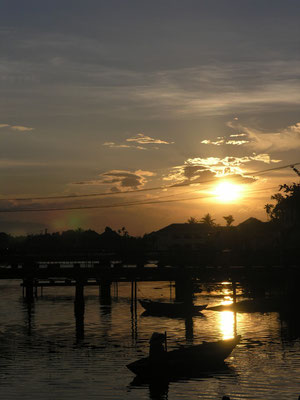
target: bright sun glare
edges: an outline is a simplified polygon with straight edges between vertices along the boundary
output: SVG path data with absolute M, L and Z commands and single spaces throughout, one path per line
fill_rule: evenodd
M 213 192 L 213 193 L 216 197 L 217 200 L 224 203 L 229 202 L 234 202 L 241 198 L 243 189 L 242 185 L 239 185 L 228 182 L 220 182 L 215 188 Z

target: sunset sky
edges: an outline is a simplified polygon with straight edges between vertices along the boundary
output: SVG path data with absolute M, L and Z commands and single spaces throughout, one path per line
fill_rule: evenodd
M 222 217 L 232 213 L 236 224 L 251 216 L 266 220 L 264 206 L 277 191 L 279 184 L 296 182 L 300 179 L 291 168 L 273 169 L 300 162 L 300 2 L 296 0 L 208 0 L 127 0 L 53 0 L 48 2 L 39 0 L 1 0 L 0 10 L 0 231 L 17 234 L 38 233 L 47 228 L 49 232 L 80 228 L 102 232 L 106 225 L 116 229 L 125 226 L 131 235 L 142 235 L 174 222 L 185 222 L 191 216 L 199 219 L 209 212 L 218 224 L 226 224 Z M 231 182 L 232 186 L 215 189 L 221 181 Z

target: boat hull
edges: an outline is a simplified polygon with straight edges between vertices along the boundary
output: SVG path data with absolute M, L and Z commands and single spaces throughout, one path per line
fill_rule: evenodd
M 177 316 L 196 315 L 198 314 L 207 307 L 207 304 L 198 306 L 192 305 L 189 306 L 182 302 L 178 302 L 170 303 L 147 300 L 138 300 L 142 306 L 147 312 L 148 314 L 162 316 Z
M 188 376 L 196 375 L 198 373 L 211 371 L 217 369 L 222 365 L 224 365 L 224 360 L 229 356 L 240 340 L 240 336 L 235 337 L 235 338 L 227 340 L 222 340 L 215 342 L 205 342 L 202 344 L 179 349 L 168 352 L 157 358 L 146 357 L 136 361 L 127 365 L 127 368 L 141 378 L 154 378 Z

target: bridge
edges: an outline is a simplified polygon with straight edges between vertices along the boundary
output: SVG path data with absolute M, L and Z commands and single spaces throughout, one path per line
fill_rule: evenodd
M 237 283 L 250 288 L 253 293 L 263 293 L 270 285 L 280 287 L 286 294 L 290 291 L 298 290 L 300 279 L 300 266 L 294 266 L 215 266 L 196 266 L 174 267 L 170 266 L 160 267 L 156 265 L 148 266 L 137 264 L 129 266 L 118 263 L 103 263 L 86 259 L 81 263 L 65 259 L 61 260 L 41 261 L 26 260 L 22 263 L 13 260 L 0 264 L 0 279 L 17 279 L 22 281 L 23 295 L 29 300 L 35 297 L 39 287 L 42 291 L 44 287 L 55 286 L 75 286 L 75 297 L 80 298 L 80 293 L 83 297 L 83 287 L 95 285 L 99 287 L 101 297 L 110 299 L 111 284 L 121 282 L 131 282 L 131 293 L 133 301 L 136 301 L 137 283 L 145 281 L 164 281 L 175 282 L 175 296 L 178 301 L 184 300 L 192 295 L 192 288 L 195 283 L 204 284 L 217 283 L 226 281 L 231 282 L 234 297 Z

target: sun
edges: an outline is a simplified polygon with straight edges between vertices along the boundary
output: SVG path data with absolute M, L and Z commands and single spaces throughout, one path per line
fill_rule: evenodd
M 216 197 L 216 200 L 220 202 L 226 203 L 235 202 L 241 198 L 242 196 L 243 186 L 241 185 L 234 184 L 230 182 L 226 181 L 226 182 L 223 181 L 217 185 L 213 191 L 213 193 Z

